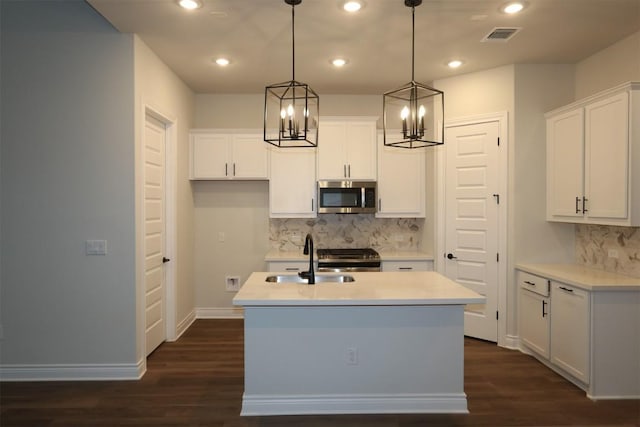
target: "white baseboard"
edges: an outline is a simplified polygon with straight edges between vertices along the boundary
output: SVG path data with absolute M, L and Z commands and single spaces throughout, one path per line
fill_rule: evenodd
M 518 350 L 521 348 L 520 343 L 519 337 L 518 336 L 510 335 L 506 335 L 502 347 L 514 350 Z
M 182 335 L 191 325 L 196 319 L 196 314 L 195 310 L 193 310 L 177 325 L 176 330 L 176 337 L 174 341 L 178 340 Z
M 238 307 L 200 307 L 195 310 L 195 315 L 197 319 L 242 319 L 244 316 L 244 312 L 242 308 Z
M 91 381 L 114 380 L 137 380 L 141 378 L 146 369 L 145 359 L 135 364 L 82 364 L 74 365 L 70 364 L 28 365 L 4 365 L 0 366 L 0 381 Z
M 373 395 L 339 395 L 305 396 L 267 395 L 252 396 L 244 393 L 241 416 L 296 415 L 325 414 L 364 414 L 419 413 L 468 413 L 466 394 L 427 394 Z

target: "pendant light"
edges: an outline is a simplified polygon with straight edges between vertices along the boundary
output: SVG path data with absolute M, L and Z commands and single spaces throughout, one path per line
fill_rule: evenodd
M 411 69 L 411 82 L 397 89 L 383 93 L 383 119 L 384 145 L 410 149 L 444 144 L 444 128 L 443 124 L 444 104 L 444 92 L 417 82 L 415 80 L 414 70 L 415 66 L 415 7 L 421 4 L 423 0 L 404 0 L 404 5 L 412 9 L 412 46 Z
M 291 6 L 292 38 L 292 80 L 267 86 L 265 90 L 264 129 L 264 141 L 280 148 L 299 147 L 317 147 L 318 136 L 319 97 L 308 85 L 295 80 L 295 6 L 300 4 L 302 0 L 284 0 L 285 3 Z

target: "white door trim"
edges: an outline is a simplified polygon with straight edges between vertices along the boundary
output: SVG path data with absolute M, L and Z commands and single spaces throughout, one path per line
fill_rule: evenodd
M 178 122 L 176 118 L 164 113 L 159 109 L 147 103 L 142 102 L 141 122 L 140 128 L 144 131 L 147 114 L 165 124 L 165 241 L 165 257 L 172 260 L 164 265 L 165 281 L 165 314 L 166 336 L 167 341 L 173 341 L 177 340 L 176 323 L 176 304 L 177 262 L 177 201 L 176 197 L 177 183 L 177 134 Z M 144 249 L 138 252 L 137 262 L 142 270 L 144 265 Z M 144 171 L 144 152 L 142 148 L 137 167 Z M 142 354 L 146 354 L 144 333 L 138 338 L 142 340 L 139 344 L 143 349 Z M 140 298 L 137 308 L 144 313 L 144 298 Z M 141 218 L 144 219 L 144 203 L 141 207 Z M 144 228 L 144 223 L 140 222 L 140 227 Z M 140 140 L 144 144 L 144 135 Z M 142 193 L 137 197 L 142 197 Z
M 445 120 L 444 124 L 445 128 L 489 122 L 498 122 L 499 128 L 500 148 L 498 155 L 498 172 L 500 203 L 498 207 L 498 244 L 500 259 L 498 266 L 498 310 L 500 314 L 498 321 L 497 344 L 501 346 L 508 346 L 507 339 L 507 269 L 508 254 L 507 250 L 508 210 L 508 137 L 509 133 L 508 126 L 508 112 L 504 111 Z M 436 189 L 435 193 L 436 219 L 434 223 L 436 237 L 434 258 L 436 271 L 444 275 L 445 233 L 443 227 L 445 223 L 445 169 L 446 161 L 445 152 L 447 146 L 446 142 L 436 150 Z

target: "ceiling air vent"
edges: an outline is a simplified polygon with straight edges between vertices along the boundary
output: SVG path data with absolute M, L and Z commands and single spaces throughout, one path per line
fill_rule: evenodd
M 506 42 L 512 38 L 515 34 L 521 30 L 521 28 L 516 28 L 496 27 L 487 34 L 481 41 L 484 42 Z

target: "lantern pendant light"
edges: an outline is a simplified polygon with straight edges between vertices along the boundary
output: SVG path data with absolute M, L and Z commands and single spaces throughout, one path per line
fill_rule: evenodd
M 423 0 L 404 0 L 405 6 L 412 8 L 412 46 L 411 69 L 411 82 L 397 89 L 383 93 L 383 119 L 384 145 L 410 149 L 444 144 L 444 128 L 443 124 L 444 106 L 444 92 L 415 81 L 415 7 L 421 4 Z
M 265 90 L 264 125 L 264 141 L 279 148 L 300 147 L 316 147 L 318 140 L 319 98 L 315 91 L 306 84 L 295 80 L 295 6 L 300 4 L 302 0 L 284 0 L 285 3 L 291 6 L 292 38 L 292 80 L 267 86 Z

